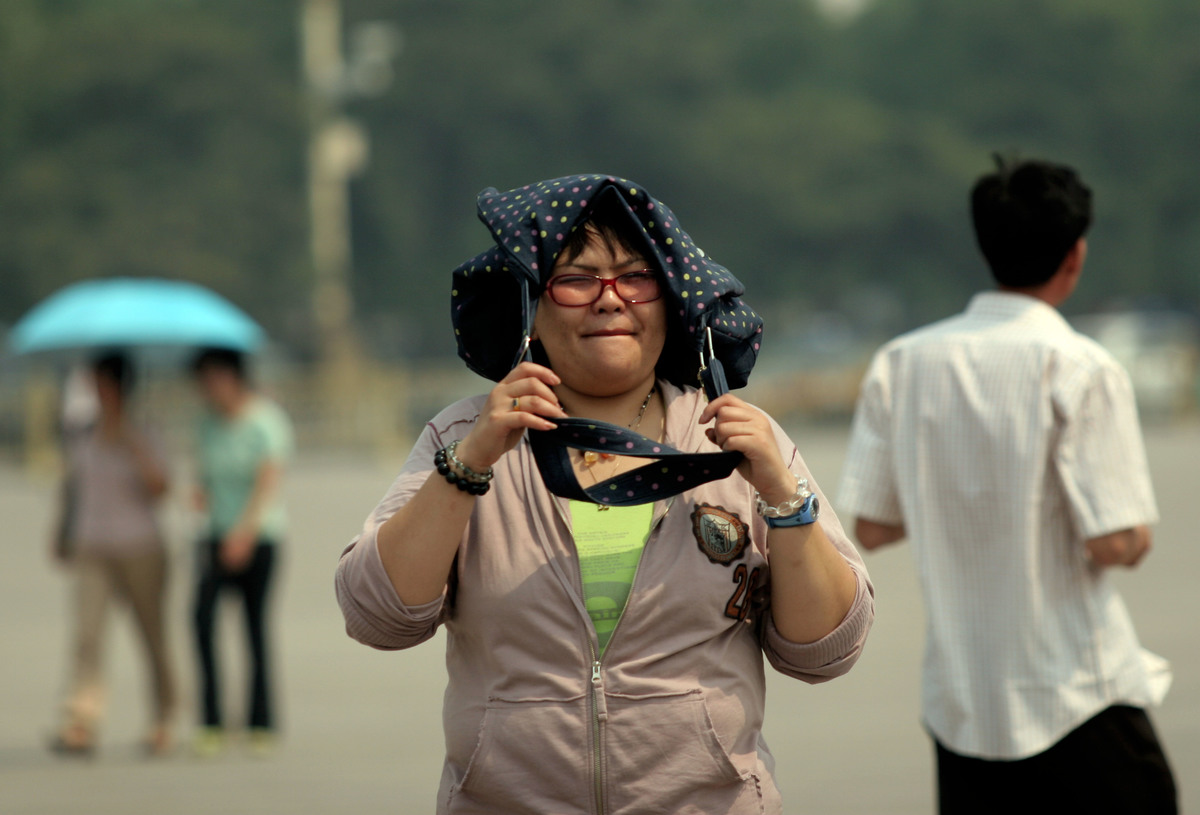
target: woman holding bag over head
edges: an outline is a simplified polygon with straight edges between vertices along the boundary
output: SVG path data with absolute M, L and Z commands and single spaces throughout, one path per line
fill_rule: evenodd
M 857 659 L 873 618 L 872 588 L 861 560 L 831 512 L 820 515 L 820 492 L 794 446 L 771 418 L 724 390 L 722 366 L 733 386 L 743 385 L 758 349 L 762 322 L 739 298 L 741 284 L 694 246 L 666 207 L 629 182 L 608 176 L 576 176 L 479 196 L 480 214 L 497 245 L 456 270 L 453 306 L 460 353 L 472 369 L 499 382 L 490 393 L 455 403 L 429 422 L 395 482 L 341 558 L 335 584 L 350 636 L 381 650 L 412 647 L 446 626 L 449 681 L 444 710 L 447 753 L 438 800 L 439 813 L 780 812 L 771 756 L 761 736 L 765 689 L 763 657 L 783 673 L 814 683 L 845 673 Z M 716 399 L 697 388 L 702 373 Z

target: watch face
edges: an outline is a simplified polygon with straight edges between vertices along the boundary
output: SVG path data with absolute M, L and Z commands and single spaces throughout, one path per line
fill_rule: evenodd
M 811 496 L 809 509 L 809 513 L 813 521 L 815 521 L 819 518 L 820 510 L 820 502 L 817 496 L 815 494 Z

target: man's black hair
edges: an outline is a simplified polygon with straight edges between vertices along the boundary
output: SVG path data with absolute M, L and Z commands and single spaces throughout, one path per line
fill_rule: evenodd
M 997 282 L 1002 286 L 1019 289 L 1036 287 L 1048 281 L 1056 272 L 1072 247 L 1087 232 L 1092 220 L 1092 193 L 1072 167 L 1038 160 L 1010 161 L 996 155 L 997 170 L 978 179 L 971 192 L 971 211 L 977 242 Z

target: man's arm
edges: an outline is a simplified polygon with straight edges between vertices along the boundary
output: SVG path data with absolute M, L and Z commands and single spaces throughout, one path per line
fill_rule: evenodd
M 1069 419 L 1063 429 L 1055 456 L 1056 468 L 1071 509 L 1073 525 L 1083 539 L 1085 555 L 1096 568 L 1137 566 L 1152 546 L 1150 526 L 1158 519 L 1144 443 L 1142 439 L 1132 384 L 1126 372 L 1114 361 L 1093 374 L 1082 393 L 1065 402 Z
M 893 465 L 893 437 L 892 405 L 887 345 L 874 356 L 862 384 L 851 428 L 851 435 L 843 470 L 839 501 L 848 514 L 855 518 L 854 535 L 862 548 L 872 550 L 903 539 L 906 535 L 897 472 Z M 892 523 L 867 519 L 864 515 L 878 519 L 889 519 Z
M 862 547 L 868 550 L 873 550 L 888 544 L 902 540 L 907 535 L 903 525 L 893 525 L 880 523 L 863 518 L 857 518 L 855 522 L 855 535 Z
M 1088 556 L 1093 563 L 1102 567 L 1121 566 L 1132 568 L 1138 565 L 1152 547 L 1152 535 L 1148 526 L 1141 525 L 1132 528 L 1119 531 L 1087 540 L 1085 545 Z

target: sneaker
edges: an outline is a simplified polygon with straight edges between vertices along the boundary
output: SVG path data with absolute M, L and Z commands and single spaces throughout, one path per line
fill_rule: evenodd
M 193 737 L 193 750 L 196 755 L 202 758 L 212 758 L 218 755 L 225 749 L 225 737 L 223 729 L 218 727 L 202 727 L 197 730 Z

